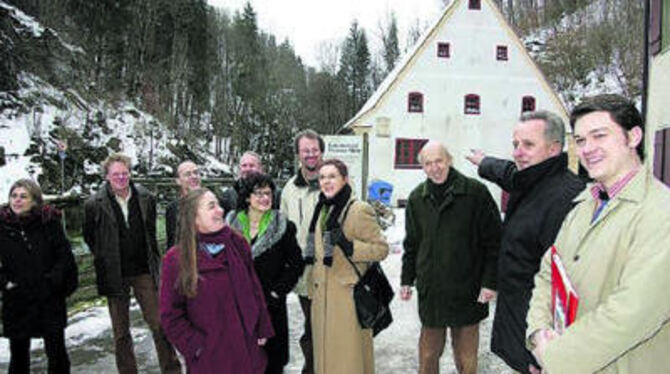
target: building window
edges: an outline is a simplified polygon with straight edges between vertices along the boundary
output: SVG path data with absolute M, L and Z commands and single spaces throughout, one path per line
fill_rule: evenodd
M 653 168 L 655 176 L 669 186 L 670 186 L 670 128 L 664 128 L 666 129 L 657 130 L 655 134 L 653 158 Z
M 498 45 L 496 49 L 496 59 L 499 61 L 507 61 L 508 59 L 508 50 L 507 46 Z
M 437 56 L 441 58 L 449 58 L 450 56 L 450 44 L 445 42 L 439 42 L 438 45 L 437 52 Z
M 427 143 L 428 139 L 419 139 L 397 138 L 395 146 L 395 155 L 394 168 L 399 169 L 421 169 L 421 165 L 418 159 L 419 150 Z
M 464 113 L 468 115 L 476 115 L 480 114 L 480 99 L 479 95 L 473 94 L 469 94 L 465 96 Z
M 469 0 L 469 9 L 480 10 L 481 8 L 481 0 Z
M 528 112 L 535 111 L 536 106 L 535 104 L 536 102 L 534 97 L 532 96 L 524 96 L 522 99 L 522 105 L 521 112 Z
M 411 92 L 408 96 L 408 112 L 412 112 L 419 113 L 423 112 L 423 94 L 422 94 L 418 92 Z

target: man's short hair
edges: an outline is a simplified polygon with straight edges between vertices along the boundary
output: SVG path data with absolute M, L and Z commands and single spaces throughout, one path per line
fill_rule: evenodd
M 257 159 L 260 165 L 262 166 L 263 163 L 262 160 L 261 156 L 257 152 L 250 150 L 246 151 L 240 156 L 239 162 L 240 161 L 246 156 L 251 156 Z
M 642 137 L 644 140 L 644 123 L 641 114 L 635 106 L 633 102 L 619 95 L 613 94 L 603 94 L 583 99 L 581 103 L 574 108 L 570 116 L 570 127 L 574 130 L 576 121 L 582 117 L 593 112 L 602 111 L 608 112 L 612 120 L 620 126 L 626 132 L 638 125 L 642 131 Z M 644 142 L 642 140 L 636 149 L 641 161 L 644 160 Z
M 305 138 L 313 140 L 318 140 L 318 142 L 321 153 L 325 152 L 325 143 L 322 137 L 315 131 L 311 129 L 306 129 L 295 135 L 294 141 L 294 150 L 295 154 L 299 154 L 299 143 L 300 139 Z
M 120 153 L 113 153 L 108 155 L 106 159 L 102 162 L 103 175 L 107 175 L 108 169 L 112 163 L 116 162 L 120 162 L 124 164 L 130 171 L 131 167 L 131 159 L 124 154 Z
M 197 164 L 191 160 L 185 160 L 177 164 L 177 165 L 174 169 L 175 177 L 179 178 L 179 170 L 181 167 L 183 165 L 187 163 L 191 163 L 197 166 Z
M 545 122 L 544 136 L 547 141 L 552 142 L 557 141 L 563 149 L 565 142 L 565 126 L 561 117 L 551 112 L 544 110 L 538 110 L 540 111 L 525 112 L 520 116 L 519 121 L 521 122 L 525 122 L 533 120 L 541 120 Z

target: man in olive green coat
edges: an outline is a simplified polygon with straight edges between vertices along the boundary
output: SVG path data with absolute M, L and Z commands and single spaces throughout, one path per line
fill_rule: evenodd
M 617 95 L 600 95 L 583 101 L 572 112 L 571 119 L 577 154 L 581 163 L 595 182 L 576 198 L 577 206 L 568 214 L 557 237 L 555 245 L 568 277 L 579 297 L 575 320 L 559 334 L 561 324 L 554 325 L 552 308 L 551 251 L 546 252 L 536 278 L 528 315 L 527 337 L 533 353 L 545 373 L 557 374 L 588 373 L 666 373 L 670 367 L 670 271 L 670 192 L 643 164 L 643 119 L 633 103 Z
M 419 306 L 419 315 L 422 325 L 419 347 L 419 373 L 439 373 L 439 360 L 445 346 L 446 328 L 450 329 L 454 358 L 459 374 L 475 374 L 477 370 L 477 353 L 479 334 L 479 322 L 488 316 L 488 302 L 495 297 L 497 257 L 501 236 L 501 222 L 498 210 L 488 190 L 482 183 L 464 176 L 451 166 L 452 157 L 444 146 L 438 142 L 430 141 L 420 150 L 419 159 L 427 178 L 411 192 L 406 209 L 406 233 L 401 278 L 401 300 L 411 299 L 411 286 L 416 284 Z

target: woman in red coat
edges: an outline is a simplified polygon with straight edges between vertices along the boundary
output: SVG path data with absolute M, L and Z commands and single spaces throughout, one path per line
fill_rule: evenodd
M 224 223 L 223 212 L 214 194 L 205 188 L 191 192 L 180 201 L 177 245 L 169 250 L 163 261 L 160 295 L 161 324 L 168 338 L 184 357 L 189 373 L 263 373 L 267 359 L 261 346 L 274 334 L 259 281 L 254 271 L 250 248 L 245 239 Z

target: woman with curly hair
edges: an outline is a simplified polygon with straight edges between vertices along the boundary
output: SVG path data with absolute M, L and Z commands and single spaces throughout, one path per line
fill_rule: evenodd
M 238 194 L 238 210 L 228 213 L 226 219 L 231 226 L 241 232 L 250 245 L 255 269 L 262 286 L 275 333 L 274 337 L 270 339 L 264 347 L 268 357 L 268 364 L 265 374 L 281 374 L 289 359 L 288 325 L 286 296 L 294 287 L 303 271 L 304 266 L 301 250 L 296 239 L 296 226 L 284 215 L 272 207 L 276 187 L 271 177 L 265 174 L 252 174 L 240 180 Z

